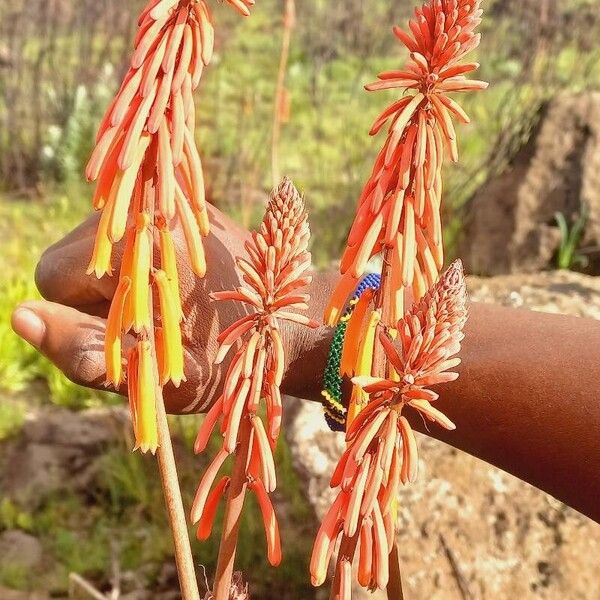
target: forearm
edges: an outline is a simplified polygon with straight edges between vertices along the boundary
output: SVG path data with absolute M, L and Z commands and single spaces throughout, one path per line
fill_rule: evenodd
M 457 424 L 457 430 L 448 432 L 432 425 L 426 432 L 507 471 L 544 490 L 596 520 L 600 520 L 600 444 L 597 439 L 600 428 L 600 370 L 597 363 L 600 347 L 600 322 L 473 303 L 470 307 L 461 356 L 463 360 L 458 381 L 439 387 L 440 398 L 436 405 Z M 321 381 L 331 337 L 331 329 L 322 328 L 309 334 L 305 331 L 293 351 L 284 389 L 286 393 L 320 401 Z M 311 289 L 311 317 L 320 318 L 336 278 L 330 273 L 316 276 Z M 421 419 L 413 419 L 413 426 L 425 432 Z
M 600 520 L 600 444 L 597 439 L 600 428 L 600 371 L 598 364 L 600 345 L 600 323 L 590 320 L 472 303 L 463 346 L 459 380 L 440 388 L 439 407 L 458 425 L 455 432 L 431 431 L 433 435 L 511 473 L 549 493 L 595 520 Z

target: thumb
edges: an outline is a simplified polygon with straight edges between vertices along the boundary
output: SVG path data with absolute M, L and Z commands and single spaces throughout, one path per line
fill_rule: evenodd
M 103 346 L 106 323 L 104 319 L 83 313 L 75 309 L 59 304 L 46 301 L 29 301 L 18 306 L 13 313 L 11 323 L 14 331 L 46 356 L 73 382 L 90 387 L 104 388 L 105 378 L 105 362 Z

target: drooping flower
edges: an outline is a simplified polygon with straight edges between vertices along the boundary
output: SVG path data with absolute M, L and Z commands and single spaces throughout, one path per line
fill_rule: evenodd
M 150 345 L 151 360 L 161 362 L 160 385 L 170 381 L 177 387 L 185 379 L 180 327 L 182 312 L 171 229 L 177 220 L 182 224 L 191 266 L 197 276 L 204 277 L 206 267 L 202 239 L 209 231 L 202 164 L 194 138 L 195 112 L 193 93 L 213 54 L 214 32 L 209 6 L 205 0 L 150 0 L 140 15 L 130 65 L 119 90 L 106 112 L 97 133 L 96 144 L 86 168 L 86 178 L 97 183 L 92 205 L 102 212 L 88 273 L 101 277 L 112 274 L 112 246 L 124 239 L 124 252 L 117 290 L 109 316 L 105 346 L 108 384 L 118 387 L 125 379 L 122 365 L 121 336 L 132 330 L 141 343 Z M 157 446 L 156 424 L 139 416 L 150 413 L 139 406 L 133 420 L 137 447 L 154 452 Z M 247 16 L 254 1 L 228 0 L 238 11 Z M 155 397 L 155 387 L 150 387 L 136 396 L 138 402 L 150 403 Z M 155 269 L 152 250 L 155 237 L 159 239 L 160 269 Z M 134 359 L 127 368 L 127 376 L 132 380 L 142 355 L 138 352 L 138 364 Z M 151 285 L 158 291 L 159 304 L 152 306 Z M 155 357 L 154 336 L 159 340 L 161 356 Z M 161 328 L 153 332 L 154 316 L 160 317 Z
M 403 69 L 381 73 L 377 82 L 366 86 L 370 90 L 399 88 L 403 96 L 387 108 L 376 120 L 370 132 L 374 136 L 389 122 L 386 140 L 360 197 L 355 218 L 341 262 L 342 277 L 333 295 L 325 319 L 331 326 L 337 322 L 345 301 L 364 272 L 371 256 L 385 252 L 389 263 L 389 280 L 385 293 L 391 298 L 390 322 L 396 322 L 404 311 L 404 288 L 412 287 L 413 298 L 419 299 L 435 281 L 443 264 L 442 229 L 440 215 L 442 196 L 442 181 L 441 172 L 446 152 L 454 162 L 458 159 L 457 140 L 453 119 L 467 124 L 470 120 L 461 107 L 449 94 L 487 88 L 487 83 L 468 79 L 464 76 L 478 68 L 478 63 L 462 63 L 463 58 L 480 44 L 480 34 L 474 32 L 481 21 L 481 0 L 430 0 L 415 10 L 415 17 L 409 22 L 410 34 L 395 26 L 394 33 L 410 52 L 409 59 Z
M 313 585 L 321 585 L 325 580 L 329 563 L 337 540 L 341 538 L 333 591 L 342 600 L 350 598 L 351 565 L 357 553 L 359 558 L 358 578 L 361 585 L 370 589 L 385 589 L 388 582 L 388 555 L 391 550 L 395 532 L 397 488 L 399 484 L 415 480 L 418 466 L 417 443 L 406 414 L 412 409 L 421 417 L 448 429 L 454 429 L 454 424 L 441 412 L 432 405 L 439 396 L 429 387 L 455 380 L 459 375 L 452 371 L 461 361 L 457 357 L 463 337 L 463 328 L 467 318 L 465 282 L 461 263 L 457 260 L 434 285 L 402 318 L 395 331 L 380 331 L 379 335 L 388 363 L 388 378 L 358 377 L 354 380 L 368 396 L 369 402 L 351 424 L 346 435 L 347 449 L 340 459 L 331 479 L 331 486 L 339 490 L 336 499 L 323 520 L 313 548 L 311 571 Z
M 236 262 L 244 284 L 235 290 L 212 293 L 215 300 L 233 300 L 246 304 L 251 311 L 222 332 L 218 338 L 220 346 L 216 362 L 220 364 L 231 351 L 233 356 L 227 370 L 222 394 L 207 414 L 199 431 L 195 445 L 196 454 L 203 451 L 218 422 L 223 436 L 223 446 L 207 470 L 199 485 L 192 509 L 192 522 L 199 522 L 198 537 L 205 540 L 210 534 L 219 501 L 236 482 L 225 476 L 210 490 L 226 458 L 230 455 L 244 462 L 242 488 L 253 490 L 259 503 L 266 533 L 269 563 L 276 565 L 282 560 L 278 524 L 269 495 L 276 487 L 276 474 L 273 454 L 279 436 L 282 414 L 280 387 L 285 367 L 285 358 L 280 325 L 283 320 L 315 328 L 318 324 L 300 312 L 308 308 L 309 296 L 301 290 L 313 279 L 306 273 L 312 261 L 308 249 L 310 231 L 303 201 L 289 179 L 284 179 L 279 188 L 272 193 L 260 228 L 246 244 L 247 257 L 239 257 Z M 263 402 L 266 409 L 266 424 L 260 416 L 259 411 Z

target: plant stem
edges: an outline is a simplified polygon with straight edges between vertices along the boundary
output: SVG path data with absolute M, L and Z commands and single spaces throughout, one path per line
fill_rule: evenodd
M 155 386 L 155 399 L 157 420 L 158 440 L 159 445 L 157 451 L 158 465 L 168 518 L 173 538 L 177 571 L 183 600 L 200 600 L 199 591 L 191 548 L 187 524 L 173 449 L 158 368 L 155 340 L 154 325 L 152 325 L 148 335 L 151 347 Z M 147 183 L 147 199 L 150 215 L 154 215 L 154 187 Z M 154 324 L 154 312 L 153 297 L 151 293 L 149 301 L 150 323 Z M 151 235 L 153 247 L 155 228 L 152 223 Z
M 248 483 L 246 470 L 248 457 L 250 451 L 251 433 L 252 427 L 249 417 L 245 415 L 240 426 L 239 440 L 235 455 L 233 469 L 226 506 L 216 571 L 213 593 L 215 600 L 229 600 L 241 515 Z
M 381 310 L 381 318 L 380 325 L 387 326 L 395 326 L 395 323 L 390 323 L 391 304 L 392 300 L 390 291 L 391 279 L 391 251 L 387 248 L 384 252 L 383 261 L 380 292 L 377 299 L 377 308 Z M 402 581 L 397 543 L 394 541 L 388 558 L 389 562 L 389 579 L 387 589 L 387 595 L 389 600 L 401 600 L 404 598 L 402 590 Z M 374 345 L 373 366 L 372 371 L 374 376 L 384 378 L 388 377 L 385 352 L 377 336 Z
M 176 466 L 161 388 L 157 385 L 157 395 L 156 402 L 159 446 L 157 452 L 159 468 L 167 512 L 173 537 L 177 570 L 183 600 L 200 600 L 199 592 L 189 538 L 188 531 Z
M 389 557 L 389 579 L 387 589 L 387 593 L 388 599 L 397 600 L 404 600 L 405 597 L 403 592 L 400 565 L 400 559 L 397 541 L 394 541 Z

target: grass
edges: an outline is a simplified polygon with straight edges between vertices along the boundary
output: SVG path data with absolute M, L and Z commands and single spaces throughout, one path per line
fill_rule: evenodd
M 117 401 L 114 395 L 90 390 L 76 385 L 69 381 L 47 360 L 28 344 L 14 334 L 10 325 L 10 316 L 15 307 L 22 301 L 40 297 L 34 283 L 35 264 L 45 248 L 78 224 L 89 211 L 85 189 L 76 185 L 59 192 L 50 189 L 48 198 L 41 202 L 18 200 L 0 199 L 0 267 L 5 284 L 0 289 L 0 392 L 16 393 L 24 391 L 34 380 L 42 380 L 47 385 L 49 392 L 48 396 L 53 403 L 71 408 L 83 408 Z

